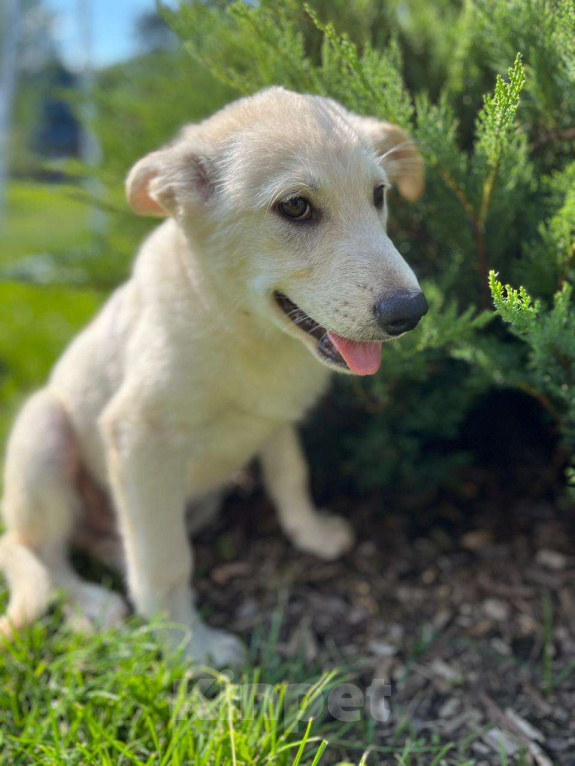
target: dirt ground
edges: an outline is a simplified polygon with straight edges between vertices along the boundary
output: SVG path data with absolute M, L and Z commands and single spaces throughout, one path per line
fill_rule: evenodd
M 295 551 L 281 535 L 271 507 L 257 488 L 231 498 L 217 527 L 201 535 L 197 543 L 197 591 L 211 623 L 224 625 L 248 637 L 273 621 L 280 593 L 285 601 L 278 653 L 287 658 L 303 655 L 310 665 L 321 663 L 327 668 L 343 664 L 352 668 L 353 681 L 365 688 L 376 678 L 391 684 L 389 720 L 376 726 L 376 741 L 383 745 L 415 737 L 430 741 L 432 733 L 442 741 L 452 742 L 481 732 L 466 750 L 479 764 L 501 764 L 504 752 L 510 764 L 523 751 L 525 763 L 575 765 L 575 576 L 574 513 L 549 497 L 515 499 L 478 471 L 470 473 L 457 495 L 436 497 L 425 513 L 406 495 L 388 503 L 374 497 L 352 502 L 345 496 L 332 497 L 331 510 L 350 516 L 359 536 L 355 550 L 338 562 L 326 563 Z

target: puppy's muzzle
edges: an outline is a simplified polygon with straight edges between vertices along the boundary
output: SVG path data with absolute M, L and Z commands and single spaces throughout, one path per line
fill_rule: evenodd
M 378 325 L 389 336 L 397 336 L 415 328 L 421 319 L 428 311 L 429 306 L 422 291 L 416 293 L 410 292 L 399 292 L 385 297 L 375 304 L 374 312 Z

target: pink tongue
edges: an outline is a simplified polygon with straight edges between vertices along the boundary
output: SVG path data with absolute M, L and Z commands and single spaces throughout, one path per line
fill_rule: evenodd
M 357 375 L 371 375 L 377 372 L 381 363 L 381 342 L 365 342 L 353 341 L 342 337 L 332 332 L 328 332 L 328 336 L 345 361 L 349 369 Z

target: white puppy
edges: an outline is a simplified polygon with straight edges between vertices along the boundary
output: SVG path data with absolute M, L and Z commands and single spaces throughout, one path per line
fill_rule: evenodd
M 325 390 L 331 370 L 366 375 L 378 371 L 382 343 L 415 327 L 428 308 L 416 278 L 386 234 L 386 188 L 394 182 L 404 197 L 417 200 L 423 189 L 423 164 L 412 142 L 394 125 L 353 115 L 331 100 L 273 88 L 234 103 L 201 124 L 187 127 L 172 144 L 138 161 L 127 179 L 128 202 L 138 214 L 168 217 L 142 245 L 130 280 L 116 291 L 93 322 L 75 339 L 54 369 L 47 386 L 30 399 L 19 416 L 8 445 L 3 508 L 7 531 L 0 544 L 0 560 L 12 594 L 1 628 L 6 634 L 44 611 L 53 588 L 63 588 L 85 615 L 111 625 L 124 615 L 121 597 L 82 580 L 69 565 L 68 548 L 82 517 L 85 478 L 111 496 L 122 541 L 129 594 L 140 616 L 165 615 L 173 626 L 166 634 L 173 645 L 187 635 L 189 657 L 222 665 L 240 660 L 242 645 L 233 635 L 206 627 L 196 613 L 190 582 L 194 562 L 185 527 L 184 505 L 221 487 L 234 472 L 257 454 L 283 529 L 298 548 L 333 559 L 351 546 L 353 533 L 344 519 L 317 513 L 309 493 L 307 472 L 294 427 Z

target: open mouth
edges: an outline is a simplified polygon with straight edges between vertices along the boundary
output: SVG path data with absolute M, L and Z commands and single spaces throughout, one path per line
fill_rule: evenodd
M 315 340 L 317 353 L 321 360 L 344 371 L 348 371 L 358 375 L 371 375 L 377 372 L 381 363 L 381 342 L 367 341 L 357 341 L 345 338 L 326 329 L 307 314 L 284 294 L 275 291 L 274 297 L 277 304 L 285 314 L 298 329 Z

